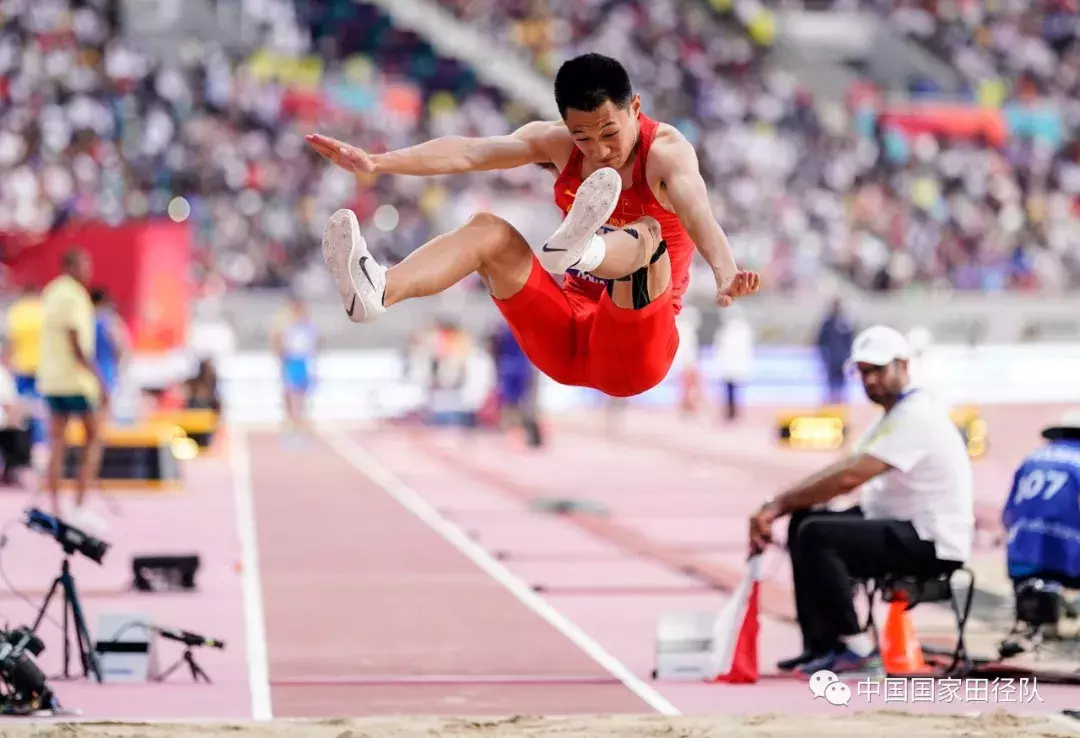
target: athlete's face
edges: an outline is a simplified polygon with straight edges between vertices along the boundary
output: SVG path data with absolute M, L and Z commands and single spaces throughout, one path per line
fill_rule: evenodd
M 565 122 L 576 145 L 590 162 L 598 167 L 610 167 L 618 169 L 627 163 L 633 153 L 638 133 L 637 115 L 640 109 L 640 97 L 636 94 L 627 108 L 620 108 L 609 100 L 596 109 L 588 112 L 571 108 L 566 111 Z
M 908 383 L 907 362 L 899 360 L 883 366 L 879 366 L 862 363 L 856 365 L 868 398 L 874 403 L 888 407 L 894 404 Z

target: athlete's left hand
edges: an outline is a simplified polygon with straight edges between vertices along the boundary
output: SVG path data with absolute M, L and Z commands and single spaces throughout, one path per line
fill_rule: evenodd
M 717 285 L 717 304 L 721 307 L 730 307 L 735 299 L 756 293 L 760 285 L 760 275 L 756 272 L 741 270 L 725 285 L 718 278 Z
M 310 134 L 305 137 L 311 148 L 340 168 L 355 174 L 370 174 L 375 172 L 375 164 L 370 154 L 360 148 L 320 134 Z

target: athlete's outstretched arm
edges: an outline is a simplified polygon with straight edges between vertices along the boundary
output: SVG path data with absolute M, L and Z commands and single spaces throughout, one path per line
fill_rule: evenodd
M 712 212 L 706 185 L 700 173 L 697 156 L 689 142 L 680 136 L 676 139 L 653 148 L 649 155 L 655 157 L 663 187 L 676 214 L 713 272 L 717 286 L 717 301 L 722 306 L 730 305 L 733 299 L 756 292 L 759 285 L 759 274 L 739 270 L 727 238 Z
M 410 147 L 381 154 L 371 154 L 359 148 L 319 134 L 310 134 L 306 138 L 312 149 L 343 169 L 357 173 L 393 174 L 426 176 L 490 170 L 509 169 L 529 164 L 546 164 L 551 162 L 551 142 L 560 135 L 567 136 L 563 123 L 536 121 L 525 125 L 509 135 L 481 138 L 454 136 L 441 137 Z

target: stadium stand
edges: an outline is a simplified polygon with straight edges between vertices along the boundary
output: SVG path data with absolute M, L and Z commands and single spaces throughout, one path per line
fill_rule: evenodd
M 121 37 L 101 4 L 46 0 L 35 4 L 15 3 L 0 36 L 0 98 L 0 228 L 8 256 L 67 224 L 88 219 L 117 224 L 125 220 L 164 215 L 174 193 L 187 197 L 199 252 L 200 280 L 219 278 L 231 287 L 286 286 L 303 279 L 306 272 L 322 277 L 317 245 L 326 217 L 345 203 L 365 221 L 371 220 L 380 206 L 390 206 L 368 238 L 388 261 L 400 257 L 397 246 L 419 244 L 429 236 L 439 204 L 455 197 L 455 183 L 386 179 L 359 185 L 350 176 L 326 167 L 304 145 L 302 135 L 315 128 L 378 148 L 401 147 L 423 136 L 447 131 L 481 134 L 504 129 L 515 115 L 491 89 L 479 87 L 467 68 L 437 57 L 417 36 L 394 29 L 375 7 L 362 5 L 346 24 L 333 23 L 334 3 L 326 4 L 295 31 L 334 51 L 326 65 L 314 56 L 291 56 L 268 44 L 244 57 L 209 44 L 192 47 L 180 61 L 160 60 Z M 529 184 L 514 176 L 487 179 L 488 187 L 506 191 Z M 470 182 L 473 197 L 484 182 Z
M 1080 192 L 1080 153 L 1073 134 L 1080 119 L 1080 55 L 1073 2 L 1026 3 L 924 2 L 890 0 L 857 4 L 835 1 L 782 4 L 787 8 L 858 10 L 879 13 L 889 24 L 958 70 L 964 86 L 959 100 L 942 101 L 934 88 L 914 85 L 909 91 L 916 102 L 893 116 L 882 116 L 878 132 L 887 153 L 885 173 L 895 176 L 916 161 L 910 184 L 919 191 L 911 200 L 908 246 L 912 255 L 931 254 L 954 267 L 949 271 L 953 286 L 963 289 L 1036 289 L 1047 292 L 1076 286 L 1079 257 L 1076 248 L 1078 196 Z M 931 109 L 935 102 L 959 102 L 970 106 L 967 110 L 952 108 L 958 126 L 974 125 L 981 135 L 968 136 L 956 131 L 906 142 L 901 132 L 911 111 Z M 872 121 L 867 119 L 856 123 L 867 133 Z
M 807 97 L 784 71 L 772 67 L 767 48 L 751 42 L 751 30 L 732 15 L 712 12 L 707 4 L 676 2 L 565 3 L 541 10 L 529 3 L 493 4 L 468 0 L 444 0 L 460 18 L 485 23 L 497 37 L 524 46 L 541 70 L 551 72 L 563 59 L 589 49 L 622 58 L 645 89 L 662 90 L 645 104 L 681 129 L 697 145 L 716 196 L 716 215 L 737 240 L 745 260 L 764 270 L 780 289 L 813 282 L 823 264 L 841 271 L 862 287 L 883 290 L 912 286 L 991 290 L 1010 289 L 1052 291 L 1075 285 L 1080 272 L 1080 254 L 1076 247 L 1079 148 L 1065 142 L 1053 120 L 1045 124 L 1033 99 L 1038 89 L 1075 108 L 1075 52 L 1063 38 L 1061 8 L 1044 14 L 986 14 L 985 23 L 965 36 L 962 23 L 946 18 L 946 8 L 960 7 L 971 17 L 979 17 L 979 4 L 936 4 L 938 15 L 922 10 L 919 3 L 859 3 L 860 7 L 880 9 L 906 28 L 928 27 L 936 52 L 964 70 L 973 87 L 981 85 L 980 102 L 990 101 L 995 59 L 1019 81 L 1016 92 L 998 95 L 1028 101 L 1028 109 L 1010 111 L 1015 136 L 1004 139 L 894 125 L 875 90 L 854 90 L 840 128 L 826 126 Z M 1068 84 L 1055 87 L 1047 77 L 1016 76 L 1015 71 L 1051 72 Z M 1026 40 L 1011 57 L 1009 40 L 1018 34 Z M 1044 62 L 1054 51 L 1063 52 L 1061 66 Z M 971 40 L 988 36 L 983 50 Z
M 984 102 L 999 102 L 1010 96 L 1053 95 L 1077 111 L 1075 103 L 1080 82 L 1080 51 L 1076 47 L 1075 17 L 1077 4 L 1068 0 L 1055 0 L 1043 3 L 1006 3 L 990 4 L 971 2 L 928 3 L 897 0 L 893 2 L 867 3 L 867 7 L 885 14 L 892 25 L 959 70 L 970 88 Z
M 241 56 L 210 43 L 190 50 L 177 61 L 157 60 L 119 36 L 103 2 L 12 3 L 11 20 L 0 34 L 0 92 L 6 103 L 0 118 L 0 225 L 8 252 L 74 220 L 93 218 L 112 222 L 164 213 L 173 194 L 187 195 L 199 250 L 199 281 L 238 287 L 290 286 L 312 293 L 324 285 L 316 247 L 324 218 L 342 204 L 356 210 L 377 253 L 389 262 L 492 202 L 493 196 L 549 205 L 547 176 L 537 169 L 439 180 L 388 178 L 362 183 L 322 165 L 302 146 L 302 133 L 316 128 L 380 151 L 444 133 L 479 135 L 507 132 L 535 114 L 479 81 L 467 66 L 440 56 L 417 35 L 395 27 L 375 5 L 331 2 L 302 4 L 302 12 L 281 13 L 258 51 Z M 1055 291 L 1075 285 L 1080 273 L 1076 210 L 1080 184 L 1080 147 L 1059 133 L 1048 138 L 1030 114 L 1034 135 L 975 135 L 925 130 L 887 109 L 876 89 L 855 90 L 839 109 L 813 99 L 736 18 L 702 3 L 674 0 L 536 4 L 443 0 L 457 18 L 480 25 L 496 43 L 523 48 L 538 70 L 549 76 L 564 58 L 590 48 L 622 58 L 645 97 L 645 109 L 677 126 L 697 146 L 714 198 L 714 212 L 731 236 L 743 264 L 762 271 L 768 290 L 813 289 L 825 271 L 838 272 L 860 287 L 881 291 L 912 288 Z M 970 37 L 993 39 L 998 48 L 1017 29 L 1048 29 L 1024 47 L 1065 51 L 1052 88 L 1044 76 L 1021 76 L 1016 96 L 1030 101 L 1033 87 L 1066 95 L 1077 57 L 1059 38 L 1054 15 L 987 17 Z M 889 17 L 924 38 L 976 81 L 987 81 L 960 22 L 912 4 L 879 5 Z M 1015 72 L 1019 65 L 982 48 L 982 55 Z

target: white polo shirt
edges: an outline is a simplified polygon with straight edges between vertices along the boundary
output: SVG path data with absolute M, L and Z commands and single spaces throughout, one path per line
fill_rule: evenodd
M 966 562 L 971 555 L 975 527 L 973 469 L 966 447 L 944 404 L 930 393 L 915 389 L 875 423 L 856 445 L 856 453 L 867 453 L 894 468 L 865 484 L 861 490 L 861 507 L 867 518 L 910 520 L 921 539 L 933 541 L 938 559 Z

